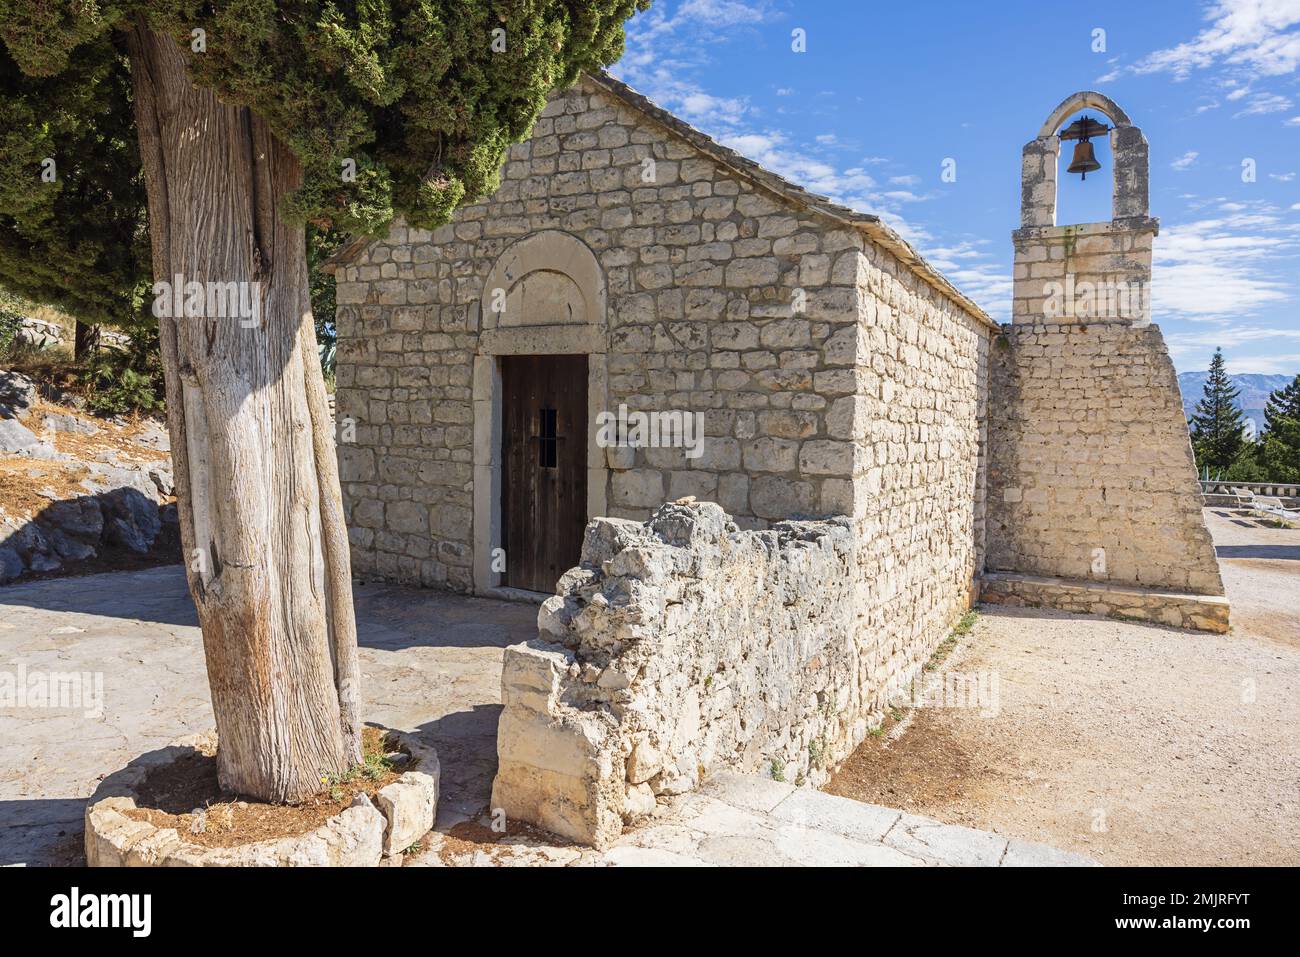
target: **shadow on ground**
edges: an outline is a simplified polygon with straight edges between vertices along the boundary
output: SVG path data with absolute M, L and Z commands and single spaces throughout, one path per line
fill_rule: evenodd
M 1220 545 L 1216 547 L 1217 557 L 1230 559 L 1245 558 L 1286 560 L 1300 561 L 1300 546 L 1294 545 Z

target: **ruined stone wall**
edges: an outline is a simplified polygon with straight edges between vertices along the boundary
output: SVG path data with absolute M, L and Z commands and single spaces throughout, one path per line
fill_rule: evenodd
M 655 808 L 656 798 L 690 791 L 707 774 L 725 768 L 759 772 L 797 783 L 820 784 L 866 733 L 867 720 L 859 705 L 874 693 L 857 639 L 855 545 L 849 522 L 789 522 L 764 531 L 740 531 L 717 504 L 664 505 L 647 524 L 601 518 L 588 526 L 581 566 L 568 572 L 539 615 L 539 639 L 507 649 L 502 682 L 504 708 L 498 734 L 499 764 L 491 806 L 581 842 L 602 846 Z
M 1202 518 L 1199 489 L 1175 373 L 1158 326 L 1113 322 L 1018 323 L 1007 327 L 992 349 L 988 569 L 1218 595 L 1223 591 L 1213 545 Z

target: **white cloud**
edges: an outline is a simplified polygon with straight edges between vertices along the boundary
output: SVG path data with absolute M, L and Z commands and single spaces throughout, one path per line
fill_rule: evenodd
M 816 135 L 816 140 L 819 144 L 826 145 L 835 145 L 838 141 L 837 136 L 831 133 Z
M 1261 93 L 1252 96 L 1246 108 L 1234 114 L 1234 118 L 1253 115 L 1260 115 L 1288 110 L 1292 107 L 1292 102 L 1288 97 L 1278 94 L 1271 94 Z
M 1300 354 L 1292 351 L 1300 341 L 1300 330 L 1236 325 L 1224 321 L 1211 329 L 1166 333 L 1166 343 L 1177 366 L 1201 366 L 1209 352 L 1216 348 L 1223 348 L 1228 372 L 1235 374 L 1261 373 L 1266 374 L 1293 374 L 1300 365 Z
M 1005 322 L 1009 317 L 1013 286 L 1011 269 L 1005 262 L 989 261 L 989 255 L 984 249 L 988 244 L 987 240 L 962 240 L 952 244 L 942 245 L 935 243 L 927 233 L 914 240 L 925 258 L 938 269 L 964 293 L 980 305 L 994 318 Z
M 1270 179 L 1283 182 L 1289 182 L 1295 179 L 1297 173 L 1293 172 L 1279 174 L 1273 173 L 1268 174 Z
M 659 105 L 691 123 L 713 127 L 734 127 L 752 111 L 749 96 L 716 97 L 690 78 L 692 72 L 708 63 L 708 41 L 719 39 L 719 28 L 728 26 L 732 30 L 765 22 L 773 16 L 771 0 L 685 0 L 677 6 L 657 5 L 631 19 L 627 27 L 625 55 L 612 69 L 615 73 Z
M 1248 77 L 1281 76 L 1294 72 L 1300 64 L 1300 31 L 1293 29 L 1300 21 L 1300 0 L 1220 0 L 1207 8 L 1206 19 L 1212 22 L 1192 40 L 1148 55 L 1136 67 L 1140 73 L 1170 72 L 1178 79 L 1185 79 L 1194 71 L 1220 64 L 1237 69 Z
M 1169 318 L 1203 321 L 1237 320 L 1262 307 L 1291 299 L 1295 292 L 1290 283 L 1278 278 L 1279 259 L 1294 257 L 1300 250 L 1300 235 L 1269 208 L 1261 205 L 1253 212 L 1230 212 L 1223 216 L 1165 227 L 1154 245 L 1152 294 L 1153 312 L 1162 322 Z M 1245 204 L 1224 204 L 1241 208 Z
M 889 184 L 899 186 L 915 186 L 920 184 L 921 179 L 918 175 L 911 174 L 894 176 L 889 179 Z
M 1289 126 L 1300 126 L 1300 115 L 1292 117 L 1285 121 L 1284 125 Z
M 1177 171 L 1184 171 L 1191 167 L 1199 155 L 1198 151 L 1188 151 L 1170 164 L 1173 169 Z
M 872 211 L 873 199 L 882 195 L 875 192 L 876 182 L 862 167 L 840 168 L 820 155 L 812 155 L 791 144 L 783 132 L 771 130 L 760 132 L 740 132 L 721 136 L 722 143 L 768 169 L 813 192 L 825 195 L 839 203 L 866 211 Z
M 1229 374 L 1279 374 L 1294 375 L 1300 366 L 1300 353 L 1278 354 L 1271 352 L 1265 355 L 1255 356 L 1237 356 L 1227 357 L 1225 365 Z

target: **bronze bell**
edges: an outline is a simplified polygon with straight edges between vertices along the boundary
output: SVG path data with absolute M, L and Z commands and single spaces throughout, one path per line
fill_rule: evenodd
M 1094 171 L 1100 168 L 1101 164 L 1095 158 L 1093 146 L 1087 139 L 1078 141 L 1075 145 L 1072 160 L 1067 171 L 1071 173 L 1080 173 L 1085 181 L 1087 172 Z
M 1060 132 L 1059 137 L 1062 141 L 1072 140 L 1076 141 L 1073 157 L 1067 171 L 1071 173 L 1080 173 L 1086 181 L 1086 173 L 1101 168 L 1095 156 L 1093 147 L 1089 139 L 1106 133 L 1110 128 L 1099 122 L 1085 115 Z

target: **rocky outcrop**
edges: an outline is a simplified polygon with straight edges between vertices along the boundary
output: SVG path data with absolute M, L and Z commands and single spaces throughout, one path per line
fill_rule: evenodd
M 0 372 L 0 453 L 3 457 L 5 495 L 0 498 L 0 584 L 27 574 L 51 572 L 114 550 L 144 556 L 176 537 L 165 533 L 176 524 L 175 506 L 170 503 L 174 484 L 170 460 L 160 454 L 168 449 L 166 430 L 158 423 L 132 424 L 94 420 L 64 407 L 42 403 L 43 393 L 31 380 L 12 372 Z M 60 451 L 60 435 L 75 439 L 74 451 Z

